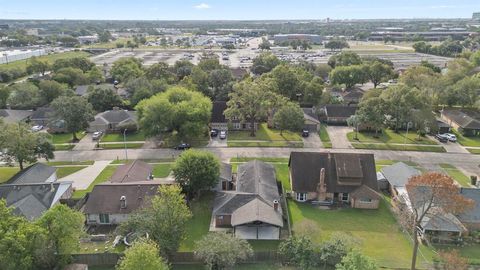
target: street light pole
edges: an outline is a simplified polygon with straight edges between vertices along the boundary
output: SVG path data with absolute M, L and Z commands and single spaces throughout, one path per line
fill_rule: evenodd
M 125 156 L 125 160 L 128 161 L 128 155 L 127 148 L 126 139 L 126 135 L 127 129 L 124 129 L 123 133 L 124 141 Z
M 406 142 L 408 134 L 409 128 L 412 123 L 412 122 L 409 121 L 407 124 L 406 134 L 404 138 L 404 151 L 406 148 Z

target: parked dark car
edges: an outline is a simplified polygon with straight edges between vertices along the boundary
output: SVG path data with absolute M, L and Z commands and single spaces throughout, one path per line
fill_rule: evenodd
M 212 129 L 210 132 L 210 136 L 213 137 L 217 137 L 218 133 L 218 130 L 216 129 Z
M 309 131 L 307 130 L 302 130 L 302 137 L 309 137 Z
M 191 148 L 190 144 L 186 143 L 182 143 L 174 147 L 175 150 L 186 150 Z
M 437 134 L 435 137 L 439 142 L 446 143 L 450 140 L 449 139 L 446 135 L 442 134 Z

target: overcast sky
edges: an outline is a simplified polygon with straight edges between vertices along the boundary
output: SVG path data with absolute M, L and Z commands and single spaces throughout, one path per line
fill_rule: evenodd
M 146 20 L 248 20 L 287 19 L 324 19 L 328 17 L 334 19 L 365 19 L 388 18 L 470 18 L 473 12 L 480 11 L 480 0 L 362 0 L 220 0 L 203 0 L 199 1 L 183 0 L 0 0 L 0 19 L 83 19 Z

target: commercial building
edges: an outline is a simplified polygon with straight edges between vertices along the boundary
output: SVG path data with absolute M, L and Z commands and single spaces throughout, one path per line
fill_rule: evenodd
M 39 56 L 46 55 L 47 53 L 45 49 L 34 49 L 32 50 L 16 50 L 0 51 L 0 64 L 4 64 L 9 63 L 16 61 L 28 59 L 34 56 Z
M 472 19 L 475 20 L 480 20 L 480 12 L 476 12 L 472 14 Z
M 318 35 L 312 34 L 276 34 L 278 35 L 274 35 L 274 43 L 277 44 L 281 44 L 285 42 L 293 40 L 297 40 L 301 41 L 306 40 L 313 44 L 321 44 L 322 42 L 322 37 Z

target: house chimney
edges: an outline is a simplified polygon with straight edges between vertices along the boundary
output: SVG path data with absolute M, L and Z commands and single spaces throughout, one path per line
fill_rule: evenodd
M 279 203 L 279 201 L 278 200 L 274 200 L 273 203 L 273 207 L 275 211 L 278 211 Z
M 325 168 L 321 168 L 320 172 L 319 181 L 317 188 L 317 193 L 318 199 L 319 201 L 323 201 L 326 200 L 326 192 L 325 173 Z
M 126 196 L 121 196 L 120 201 L 120 205 L 121 209 L 125 209 L 127 206 Z
M 55 191 L 54 187 L 53 182 L 50 182 L 50 191 L 53 192 Z

